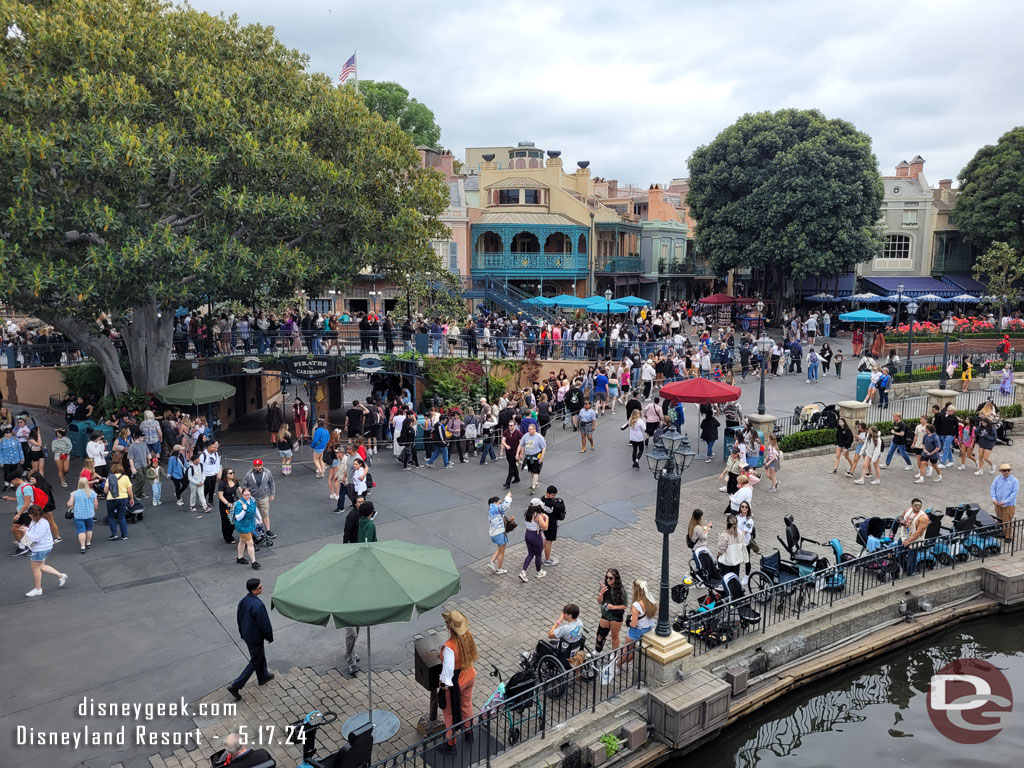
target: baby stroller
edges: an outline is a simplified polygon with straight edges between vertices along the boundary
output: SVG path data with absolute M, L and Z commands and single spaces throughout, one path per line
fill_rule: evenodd
M 522 736 L 522 724 L 534 719 L 542 721 L 544 716 L 543 705 L 539 696 L 533 668 L 521 661 L 522 669 L 514 674 L 506 681 L 501 681 L 501 673 L 497 666 L 493 666 L 490 676 L 498 679 L 499 683 L 496 689 L 481 708 L 481 714 L 504 712 L 507 722 L 508 744 L 513 745 L 519 742 Z
M 873 551 L 881 553 L 892 548 L 899 522 L 898 518 L 887 518 L 858 516 L 851 518 L 851 522 L 856 532 L 856 539 L 861 548 L 858 559 L 869 552 L 869 539 L 878 540 L 879 546 Z M 880 553 L 878 558 L 873 558 L 861 566 L 866 570 L 876 573 L 879 580 L 885 580 L 899 574 L 900 567 L 895 558 Z
M 729 618 L 733 624 L 738 623 L 739 627 L 743 629 L 759 624 L 761 620 L 761 614 L 751 606 L 751 600 L 746 596 L 740 580 L 736 574 L 729 572 L 724 575 L 723 580 L 726 590 L 727 601 L 726 605 Z
M 799 422 L 801 431 L 824 429 L 835 429 L 838 423 L 839 415 L 837 405 L 826 405 L 820 400 L 801 407 L 797 406 L 794 410 L 794 416 Z
M 253 540 L 254 550 L 258 552 L 263 547 L 269 548 L 273 546 L 273 540 L 267 536 L 265 528 L 262 522 L 257 522 L 255 526 L 255 530 L 253 534 Z

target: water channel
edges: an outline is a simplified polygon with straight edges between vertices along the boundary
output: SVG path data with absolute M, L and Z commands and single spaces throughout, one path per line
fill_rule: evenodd
M 964 624 L 793 693 L 730 728 L 710 744 L 668 765 L 672 768 L 817 768 L 883 768 L 920 765 L 930 768 L 965 768 L 1021 765 L 1024 746 L 1021 712 L 1024 699 L 1024 611 Z M 983 658 L 1004 672 L 1017 699 L 1008 727 L 986 743 L 968 746 L 955 743 L 940 735 L 929 718 L 926 705 L 931 675 L 957 658 Z

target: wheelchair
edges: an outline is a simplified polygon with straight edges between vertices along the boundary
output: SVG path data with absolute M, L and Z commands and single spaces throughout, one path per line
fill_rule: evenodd
M 532 653 L 524 652 L 520 664 L 523 669 L 532 671 L 538 683 L 543 683 L 546 694 L 552 698 L 558 698 L 564 695 L 570 682 L 580 679 L 590 681 L 597 674 L 591 661 L 592 655 L 586 648 L 585 632 L 583 637 L 576 641 L 541 639 Z M 577 670 L 575 675 L 566 674 L 573 669 Z

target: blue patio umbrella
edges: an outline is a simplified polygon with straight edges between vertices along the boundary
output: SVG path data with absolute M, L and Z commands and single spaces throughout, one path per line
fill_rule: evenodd
M 552 306 L 563 308 L 582 308 L 588 306 L 588 300 L 583 298 L 565 294 L 553 297 L 550 301 Z
M 808 301 L 817 301 L 824 302 L 835 301 L 835 297 L 831 294 L 823 292 L 806 297 Z
M 598 301 L 594 301 L 586 305 L 585 309 L 589 312 L 600 314 L 621 314 L 629 312 L 629 306 L 613 301 L 610 304 L 603 298 Z
M 881 323 L 886 322 L 891 322 L 893 316 L 865 309 L 848 312 L 840 315 L 840 320 L 844 322 Z
M 612 301 L 629 306 L 648 306 L 652 303 L 648 300 L 633 296 L 614 298 Z
M 884 298 L 888 301 L 900 303 L 908 303 L 911 301 L 911 297 L 906 294 L 892 294 Z
M 951 302 L 961 304 L 974 304 L 980 302 L 980 298 L 967 294 L 961 294 L 950 299 Z
M 542 296 L 536 296 L 525 300 L 523 303 L 531 305 L 542 306 L 553 306 L 553 300 Z

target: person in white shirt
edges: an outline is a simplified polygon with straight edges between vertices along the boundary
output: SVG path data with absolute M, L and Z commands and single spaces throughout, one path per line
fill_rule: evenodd
M 218 441 L 213 441 L 206 448 L 200 456 L 200 462 L 203 470 L 204 486 L 204 494 L 207 507 L 211 506 L 215 497 L 217 483 L 220 479 L 222 470 L 221 459 L 218 451 L 219 445 Z
M 93 459 L 93 466 L 96 472 L 103 477 L 107 477 L 108 471 L 106 457 L 106 442 L 105 438 L 101 432 L 95 431 L 92 436 L 86 447 L 87 457 Z
M 28 526 L 22 526 L 23 532 L 20 542 L 21 546 L 28 546 L 30 550 L 30 564 L 32 571 L 34 583 L 33 589 L 26 593 L 26 597 L 34 597 L 43 594 L 41 579 L 43 571 L 59 578 L 59 586 L 63 588 L 69 575 L 60 572 L 45 563 L 46 558 L 54 546 L 54 541 L 49 523 L 44 517 L 42 508 L 34 504 L 27 509 L 31 521 Z

